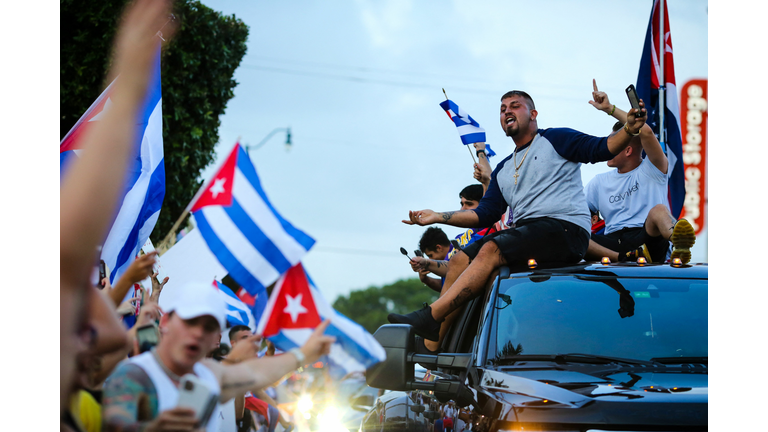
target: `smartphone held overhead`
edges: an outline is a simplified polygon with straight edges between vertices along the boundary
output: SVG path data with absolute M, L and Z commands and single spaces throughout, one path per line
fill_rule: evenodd
M 635 118 L 643 117 L 644 113 L 641 110 L 640 104 L 639 102 L 640 100 L 638 96 L 634 85 L 630 84 L 626 89 L 626 93 L 630 103 L 631 107 L 637 110 L 635 114 Z

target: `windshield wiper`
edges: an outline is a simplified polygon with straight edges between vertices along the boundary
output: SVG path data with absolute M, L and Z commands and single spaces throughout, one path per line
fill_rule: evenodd
M 695 357 L 660 357 L 652 358 L 649 360 L 656 362 L 664 364 L 703 364 L 708 365 L 708 356 L 697 356 Z
M 570 353 L 566 354 L 540 355 L 515 355 L 505 356 L 494 359 L 495 364 L 510 362 L 514 363 L 520 361 L 550 361 L 564 363 L 583 363 L 606 364 L 612 363 L 649 366 L 660 366 L 662 362 L 649 361 L 634 359 L 629 359 L 616 357 L 579 353 Z

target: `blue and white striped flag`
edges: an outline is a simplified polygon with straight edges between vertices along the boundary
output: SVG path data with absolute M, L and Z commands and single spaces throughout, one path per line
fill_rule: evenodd
M 240 325 L 248 326 L 253 331 L 255 331 L 257 323 L 249 307 L 235 295 L 233 291 L 221 282 L 214 280 L 213 285 L 219 292 L 226 303 L 228 312 L 226 317 L 228 322 L 231 326 Z
M 138 120 L 136 146 L 136 158 L 129 170 L 125 192 L 119 210 L 102 248 L 101 256 L 110 271 L 109 278 L 113 283 L 127 268 L 136 257 L 154 228 L 159 215 L 165 192 L 165 181 L 162 124 L 161 76 L 160 71 L 160 49 L 158 48 L 154 68 L 143 107 Z M 62 177 L 68 166 L 69 158 L 76 157 L 80 149 L 82 135 L 93 122 L 99 121 L 102 116 L 110 107 L 114 80 L 77 122 L 60 143 L 60 169 Z
M 456 104 L 452 100 L 447 100 L 440 103 L 440 105 L 445 111 L 457 127 L 457 130 L 464 145 L 467 145 L 479 142 L 486 142 L 486 137 L 484 129 L 473 119 Z
M 315 240 L 296 228 L 279 214 L 269 201 L 261 185 L 254 166 L 240 145 L 236 144 L 229 156 L 213 177 L 201 190 L 190 204 L 190 211 L 193 215 L 197 226 L 211 251 L 233 279 L 251 295 L 256 297 L 256 304 L 252 310 L 257 322 L 264 309 L 267 297 L 266 288 L 300 260 L 314 244 Z

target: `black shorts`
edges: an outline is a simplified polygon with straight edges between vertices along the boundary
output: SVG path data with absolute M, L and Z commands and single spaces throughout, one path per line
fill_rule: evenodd
M 598 235 L 594 234 L 591 237 L 593 241 L 602 246 L 621 254 L 631 251 L 645 244 L 647 247 L 653 262 L 665 262 L 670 243 L 661 236 L 656 237 L 652 237 L 646 232 L 644 223 L 643 227 L 624 228 L 620 230 L 605 234 Z
M 588 231 L 572 223 L 551 218 L 536 218 L 516 222 L 516 227 L 503 230 L 484 236 L 462 250 L 470 259 L 474 259 L 484 244 L 489 241 L 494 241 L 508 265 L 522 263 L 526 263 L 530 259 L 534 259 L 539 263 L 547 262 L 568 264 L 577 263 L 583 258 L 587 250 L 590 236 Z

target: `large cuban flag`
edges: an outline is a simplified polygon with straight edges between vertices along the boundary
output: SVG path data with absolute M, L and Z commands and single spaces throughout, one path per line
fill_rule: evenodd
M 190 204 L 190 210 L 201 234 L 211 251 L 233 279 L 256 300 L 252 310 L 257 321 L 267 302 L 266 288 L 298 262 L 315 243 L 313 239 L 283 218 L 271 204 L 262 188 L 254 166 L 240 145 L 236 144 L 224 163 L 209 182 L 204 186 Z
M 449 99 L 440 103 L 440 105 L 445 111 L 449 117 L 454 123 L 460 136 L 462 143 L 465 145 L 486 141 L 486 135 L 484 129 L 472 118 L 455 103 Z
M 138 118 L 136 138 L 136 156 L 129 170 L 124 194 L 118 212 L 102 248 L 101 256 L 110 271 L 109 277 L 113 283 L 136 257 L 152 231 L 158 218 L 165 192 L 165 180 L 162 127 L 161 77 L 160 72 L 160 50 L 158 47 L 154 68 L 143 107 Z M 99 121 L 112 103 L 112 92 L 118 76 L 103 92 L 81 117 L 60 143 L 60 173 L 63 178 L 69 162 L 81 151 L 81 138 L 87 129 L 95 122 Z
M 293 267 L 277 282 L 256 331 L 272 341 L 276 347 L 284 351 L 303 345 L 312 333 L 314 328 L 326 319 L 330 319 L 330 324 L 324 334 L 337 338 L 327 358 L 331 366 L 340 367 L 347 373 L 355 371 L 362 371 L 387 358 L 383 347 L 363 327 L 334 310 L 312 283 L 301 264 Z
M 684 168 L 682 154 L 682 141 L 678 99 L 674 71 L 673 53 L 668 12 L 665 3 L 664 10 L 664 44 L 659 42 L 659 30 L 660 4 L 659 0 L 655 0 L 653 5 L 652 12 L 645 39 L 636 87 L 639 96 L 645 103 L 646 108 L 649 113 L 648 122 L 658 137 L 660 124 L 659 110 L 661 105 L 659 100 L 661 77 L 661 70 L 660 59 L 663 46 L 664 58 L 664 78 L 666 89 L 665 93 L 666 97 L 664 120 L 666 130 L 664 147 L 669 161 L 669 175 L 668 194 L 670 211 L 675 218 L 679 218 L 685 198 L 685 185 Z
M 229 287 L 218 281 L 214 280 L 213 284 L 214 288 L 218 290 L 222 298 L 226 302 L 228 311 L 226 319 L 231 326 L 240 325 L 244 325 L 250 327 L 252 331 L 255 331 L 257 323 L 250 309 L 249 305 L 245 304 Z

